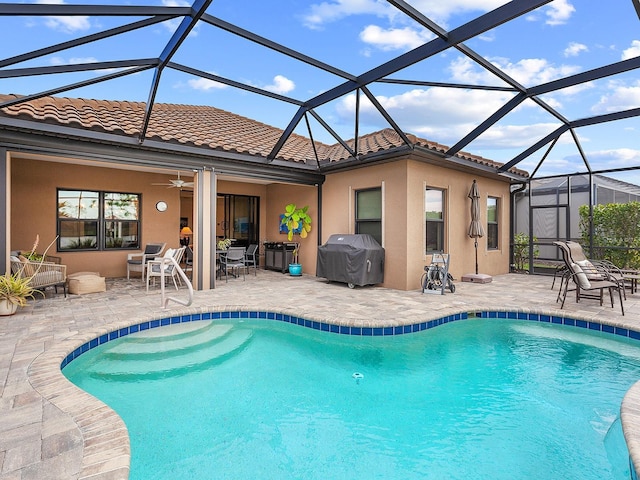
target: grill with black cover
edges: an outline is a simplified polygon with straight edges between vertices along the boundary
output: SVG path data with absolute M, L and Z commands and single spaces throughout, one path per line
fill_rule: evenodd
M 349 287 L 379 284 L 384 281 L 384 266 L 385 252 L 383 247 L 370 234 L 335 234 L 330 236 L 326 243 L 318 248 L 316 275 L 332 281 L 347 283 Z

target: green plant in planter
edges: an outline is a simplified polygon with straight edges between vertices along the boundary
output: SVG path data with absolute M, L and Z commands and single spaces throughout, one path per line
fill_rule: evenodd
M 9 274 L 0 275 L 0 302 L 5 302 L 10 309 L 10 313 L 14 313 L 16 308 L 27 306 L 27 299 L 35 299 L 35 293 L 39 293 L 44 296 L 43 292 L 32 287 L 31 284 L 32 276 L 36 274 L 46 257 L 46 253 L 57 239 L 57 237 L 47 248 L 44 254 L 37 254 L 35 252 L 39 243 L 39 235 L 36 235 L 36 239 L 31 251 L 23 255 L 32 261 L 39 263 L 34 272 L 26 274 L 23 266 L 19 271 Z
M 4 300 L 12 305 L 24 307 L 27 303 L 27 299 L 35 299 L 34 295 L 36 292 L 43 293 L 30 287 L 31 277 L 27 276 L 22 276 L 19 274 L 6 274 L 0 276 L 0 300 Z
M 311 230 L 311 218 L 307 212 L 309 207 L 305 206 L 299 209 L 294 203 L 286 205 L 284 214 L 280 224 L 287 228 L 287 239 L 291 242 L 296 234 L 302 239 L 306 238 Z M 300 242 L 296 242 L 296 247 L 293 252 L 293 262 L 298 265 L 298 258 L 300 246 Z
M 21 254 L 30 261 L 35 262 L 41 262 L 45 260 L 44 256 L 34 252 L 32 251 L 27 253 L 25 252 Z
M 228 238 L 224 238 L 226 239 L 220 240 L 217 243 L 217 249 L 220 250 L 226 250 L 230 247 L 232 243 L 232 239 Z

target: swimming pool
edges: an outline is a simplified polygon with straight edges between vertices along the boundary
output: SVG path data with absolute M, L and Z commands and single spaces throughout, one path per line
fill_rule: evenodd
M 227 353 L 201 366 L 184 366 L 176 353 L 152 376 L 140 365 L 151 365 L 160 354 L 146 341 L 141 362 L 124 366 L 120 363 L 127 355 L 125 342 L 108 342 L 68 364 L 63 373 L 114 408 L 125 420 L 131 435 L 132 460 L 131 478 L 186 478 L 510 478 L 629 478 L 627 455 L 617 417 L 623 394 L 640 375 L 640 350 L 635 342 L 589 331 L 538 323 L 494 319 L 457 322 L 411 335 L 372 336 L 329 335 L 322 331 L 240 317 L 215 320 L 214 328 L 229 330 L 219 337 L 227 340 Z M 167 340 L 180 343 L 180 335 L 204 335 L 206 324 L 200 325 Z

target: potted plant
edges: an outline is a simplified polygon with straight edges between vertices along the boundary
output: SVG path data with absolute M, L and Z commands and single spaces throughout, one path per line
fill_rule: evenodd
M 23 276 L 18 272 L 13 274 L 0 275 L 0 316 L 13 315 L 16 311 L 18 306 L 26 306 L 28 298 L 33 299 L 36 290 L 30 286 L 31 276 Z
M 232 239 L 228 238 L 224 238 L 226 239 L 219 240 L 217 243 L 217 249 L 222 251 L 226 251 L 231 245 L 232 243 Z
M 311 230 L 311 218 L 307 213 L 309 206 L 298 208 L 295 203 L 287 204 L 280 224 L 286 228 L 288 241 L 291 242 L 296 234 L 302 239 L 306 238 Z M 293 251 L 293 255 L 292 262 L 289 266 L 289 271 L 290 275 L 299 276 L 302 274 L 302 266 L 299 262 L 299 257 L 300 243 L 295 241 L 295 247 Z
M 43 292 L 32 287 L 31 284 L 32 276 L 36 274 L 43 263 L 47 252 L 57 238 L 49 245 L 43 254 L 37 254 L 36 250 L 39 243 L 39 235 L 36 235 L 36 239 L 31 251 L 25 254 L 24 256 L 34 262 L 39 262 L 34 272 L 27 271 L 26 273 L 24 266 L 12 273 L 7 273 L 0 276 L 0 316 L 13 315 L 19 306 L 25 307 L 28 299 L 35 299 L 34 294 L 37 292 L 44 296 Z

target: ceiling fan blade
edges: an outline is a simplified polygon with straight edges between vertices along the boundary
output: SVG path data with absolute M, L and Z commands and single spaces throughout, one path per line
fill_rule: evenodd
M 187 182 L 180 178 L 180 172 L 177 172 L 177 179 L 169 179 L 169 183 L 152 183 L 152 185 L 163 186 L 167 186 L 167 188 L 181 188 L 179 189 L 193 187 L 195 182 Z

